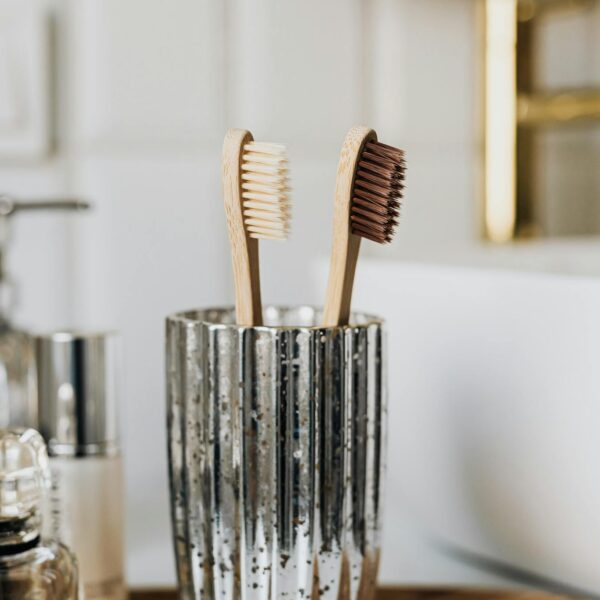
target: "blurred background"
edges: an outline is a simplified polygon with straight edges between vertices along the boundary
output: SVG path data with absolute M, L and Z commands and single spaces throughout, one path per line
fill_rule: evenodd
M 1 245 L 17 324 L 31 332 L 65 327 L 118 328 L 124 337 L 122 428 L 126 466 L 128 579 L 133 586 L 173 585 L 174 575 L 169 519 L 165 430 L 164 317 L 177 310 L 233 302 L 230 262 L 220 188 L 220 150 L 227 127 L 248 128 L 260 139 L 286 143 L 290 153 L 294 211 L 293 233 L 288 244 L 263 244 L 263 299 L 273 303 L 322 303 L 327 270 L 335 173 L 341 141 L 352 124 L 369 124 L 384 142 L 405 148 L 408 159 L 407 189 L 397 241 L 390 248 L 367 244 L 357 277 L 355 307 L 383 314 L 389 321 L 390 371 L 389 477 L 381 579 L 387 583 L 532 584 L 600 593 L 600 435 L 600 310 L 600 2 L 593 0 L 359 0 L 314 1 L 236 0 L 0 0 L 0 192 L 18 199 L 82 198 L 94 206 L 77 214 L 33 212 L 10 216 L 10 235 Z

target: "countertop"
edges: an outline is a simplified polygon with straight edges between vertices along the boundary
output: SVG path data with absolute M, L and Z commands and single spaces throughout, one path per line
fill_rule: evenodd
M 567 600 L 566 596 L 556 596 L 533 591 L 499 591 L 470 588 L 461 589 L 457 588 L 391 588 L 387 587 L 379 590 L 376 600 L 460 600 L 464 599 L 473 600 L 479 599 L 484 600 Z M 148 590 L 131 591 L 130 600 L 177 600 L 177 593 L 172 590 L 153 591 Z

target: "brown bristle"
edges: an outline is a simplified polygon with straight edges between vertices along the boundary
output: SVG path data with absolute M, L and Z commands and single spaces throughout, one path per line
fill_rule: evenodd
M 358 162 L 358 166 L 354 182 L 352 203 L 350 216 L 352 233 L 379 243 L 387 243 L 392 240 L 398 220 L 401 199 L 404 187 L 405 167 L 404 154 L 402 150 L 374 141 L 370 141 L 365 144 Z

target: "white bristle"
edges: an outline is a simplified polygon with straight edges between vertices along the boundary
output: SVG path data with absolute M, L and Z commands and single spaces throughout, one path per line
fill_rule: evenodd
M 244 223 L 250 237 L 258 239 L 286 240 L 290 227 L 291 209 L 288 197 L 289 192 L 288 177 L 288 163 L 285 146 L 277 144 L 258 142 L 250 142 L 244 146 L 244 152 L 242 158 L 242 192 Z

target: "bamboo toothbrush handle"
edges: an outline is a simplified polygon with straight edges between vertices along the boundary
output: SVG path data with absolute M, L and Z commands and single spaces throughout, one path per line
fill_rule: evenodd
M 236 320 L 238 325 L 255 326 L 262 326 L 262 308 L 260 286 L 258 240 L 252 238 L 247 234 L 243 219 L 241 167 L 244 145 L 253 140 L 252 134 L 246 130 L 236 129 L 230 129 L 227 133 L 224 141 L 222 157 L 222 174 L 225 208 L 231 248 L 235 288 Z
M 334 215 L 333 244 L 326 300 L 323 318 L 323 326 L 329 327 L 347 325 L 349 319 L 354 277 L 360 246 L 360 237 L 351 233 L 350 224 L 350 213 L 354 180 L 358 160 L 364 145 L 367 141 L 376 140 L 376 134 L 371 128 L 359 126 L 351 129 L 344 140 L 337 169 L 334 208 Z

